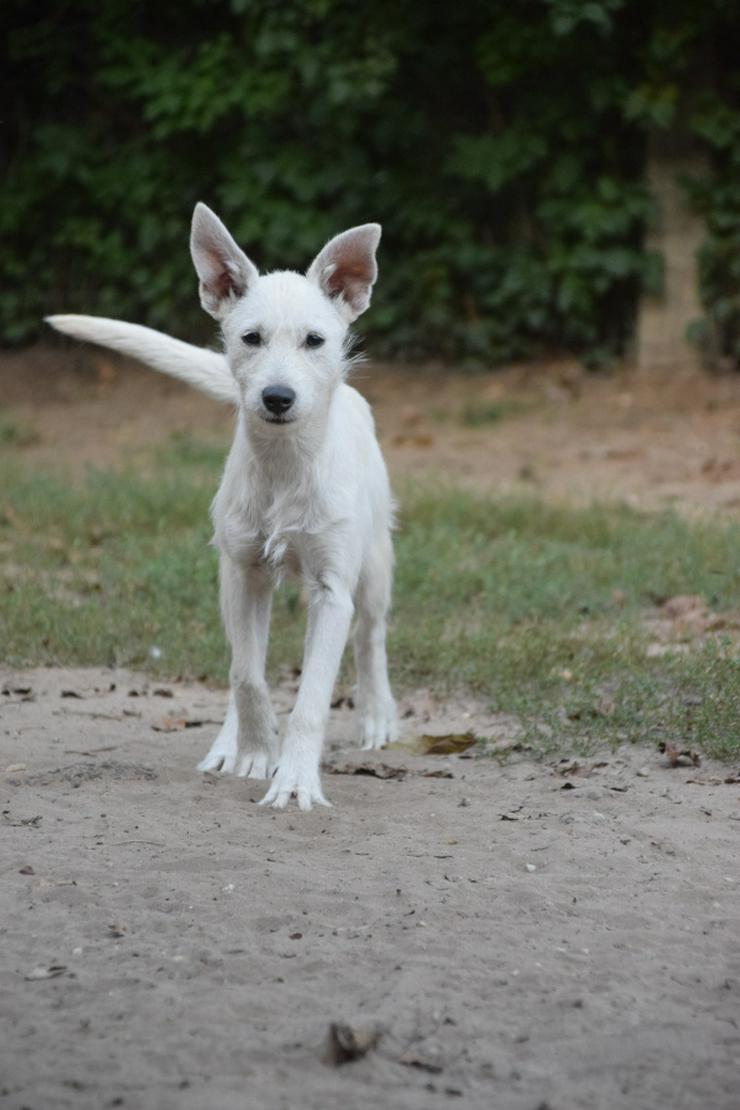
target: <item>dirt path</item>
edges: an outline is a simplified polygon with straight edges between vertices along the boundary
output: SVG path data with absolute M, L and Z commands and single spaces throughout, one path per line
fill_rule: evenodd
M 516 755 L 508 762 L 381 753 L 377 759 L 407 773 L 398 779 L 324 772 L 333 810 L 277 814 L 256 806 L 262 784 L 193 773 L 223 711 L 224 693 L 175 683 L 159 688 L 143 676 L 102 670 L 1 672 L 0 768 L 2 848 L 0 1013 L 3 1021 L 0 1105 L 10 1110 L 121 1107 L 136 1110 L 414 1108 L 448 1105 L 506 1110 L 736 1109 L 740 1079 L 740 875 L 740 789 L 727 766 L 668 768 L 646 749 L 624 749 L 578 767 L 534 765 Z M 337 1020 L 381 1035 L 365 1057 L 333 1068 L 320 1060 L 329 1024 Z M 407 732 L 467 725 L 507 739 L 506 724 L 457 706 L 441 723 L 422 699 L 408 706 Z M 328 763 L 347 770 L 352 711 L 334 713 Z

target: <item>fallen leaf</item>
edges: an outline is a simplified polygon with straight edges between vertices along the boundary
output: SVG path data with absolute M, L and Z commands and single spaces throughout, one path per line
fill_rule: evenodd
M 41 967 L 37 967 L 28 972 L 24 977 L 27 981 L 44 980 L 60 976 L 67 970 L 66 965 L 52 965 L 47 968 Z
M 408 740 L 394 742 L 385 746 L 389 750 L 399 750 L 406 751 L 419 755 L 441 755 L 458 754 L 466 751 L 475 745 L 479 738 L 471 731 L 463 733 L 455 733 L 440 735 L 423 734 Z
M 93 757 L 98 754 L 116 750 L 117 745 L 110 745 L 102 747 L 88 750 L 64 749 L 64 754 L 76 754 L 91 757 Z
M 6 686 L 2 690 L 2 695 L 5 696 L 17 695 L 19 700 L 24 702 L 36 700 L 31 687 L 15 687 L 11 688 Z
M 333 774 L 360 775 L 367 775 L 383 779 L 404 779 L 408 773 L 407 767 L 394 767 L 384 763 L 378 763 L 369 761 L 360 763 L 348 761 L 344 763 L 333 763 L 328 765 L 329 772 Z
M 561 759 L 554 767 L 553 773 L 558 775 L 572 777 L 587 777 L 596 769 L 608 766 L 608 761 L 596 761 L 592 763 L 580 763 L 576 760 Z
M 38 828 L 43 817 L 40 815 L 28 818 L 23 818 L 16 820 L 11 819 L 5 811 L 3 814 L 3 820 L 5 824 L 14 827 L 29 827 Z
M 214 722 L 210 722 L 203 720 L 194 720 L 185 718 L 165 717 L 158 723 L 152 724 L 152 730 L 162 732 L 172 732 L 192 728 L 198 728 Z
M 562 759 L 554 768 L 554 773 L 559 775 L 566 776 L 574 775 L 579 773 L 583 774 L 583 768 L 579 761 Z
M 399 1059 L 399 1063 L 405 1066 L 412 1067 L 435 1074 L 442 1072 L 443 1067 L 436 1056 L 429 1053 L 423 1053 L 419 1050 L 415 1048 L 408 1048 Z
M 419 434 L 409 435 L 404 434 L 395 436 L 393 440 L 394 446 L 404 446 L 431 447 L 434 442 L 434 436 L 424 433 Z
M 700 754 L 687 748 L 682 748 L 678 743 L 671 741 L 658 743 L 658 750 L 665 755 L 669 766 L 674 767 L 682 765 L 685 766 L 691 765 L 696 767 L 700 766 L 701 760 Z
M 345 1023 L 332 1022 L 329 1027 L 321 1058 L 322 1062 L 328 1066 L 337 1067 L 360 1058 L 377 1045 L 380 1033 L 379 1029 L 375 1026 L 359 1028 L 355 1028 Z
M 174 698 L 174 693 L 171 689 L 163 687 L 156 687 L 152 692 L 153 696 L 157 696 L 167 698 Z
M 664 600 L 660 606 L 666 616 L 672 619 L 683 619 L 700 616 L 706 614 L 706 607 L 702 598 L 697 595 L 678 595 Z
M 155 723 L 151 726 L 154 731 L 169 732 L 184 730 L 187 726 L 187 719 L 168 716 Z

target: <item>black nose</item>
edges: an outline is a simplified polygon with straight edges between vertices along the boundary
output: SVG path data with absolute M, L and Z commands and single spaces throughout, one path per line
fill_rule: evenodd
M 288 387 L 278 385 L 265 388 L 262 393 L 262 400 L 265 407 L 268 411 L 276 415 L 281 415 L 288 411 L 294 403 L 296 395 L 294 390 Z

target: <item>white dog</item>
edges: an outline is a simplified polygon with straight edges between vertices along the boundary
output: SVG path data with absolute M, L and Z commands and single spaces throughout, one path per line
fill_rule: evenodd
M 304 275 L 287 271 L 261 275 L 210 209 L 199 203 L 193 216 L 191 246 L 203 308 L 222 324 L 225 354 L 194 347 L 147 328 L 102 318 L 62 315 L 48 318 L 59 331 L 127 353 L 218 398 L 239 405 L 235 437 L 212 508 L 215 542 L 220 552 L 221 611 L 232 654 L 229 706 L 222 730 L 198 769 L 272 780 L 262 803 L 281 808 L 295 795 L 301 809 L 327 803 L 321 789 L 319 765 L 333 688 L 354 615 L 362 747 L 377 749 L 396 736 L 396 710 L 388 681 L 385 642 L 392 573 L 392 497 L 369 406 L 346 382 L 348 325 L 367 309 L 377 274 L 375 255 L 381 230 L 378 224 L 365 224 L 330 239 Z M 273 586 L 284 571 L 300 573 L 310 596 L 301 683 L 282 744 L 264 677 Z

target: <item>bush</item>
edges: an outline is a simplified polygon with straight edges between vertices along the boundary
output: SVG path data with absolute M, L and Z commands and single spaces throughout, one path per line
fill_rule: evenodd
M 5 246 L 0 261 L 0 328 L 7 344 L 25 342 L 39 333 L 41 315 L 52 310 L 119 315 L 194 337 L 210 334 L 198 313 L 186 240 L 190 211 L 198 198 L 212 204 L 261 267 L 305 267 L 325 237 L 346 226 L 373 218 L 383 222 L 382 279 L 368 324 L 376 353 L 497 361 L 555 347 L 586 353 L 596 361 L 621 350 L 629 337 L 639 291 L 659 280 L 659 266 L 640 246 L 652 205 L 642 182 L 645 128 L 670 123 L 677 99 L 660 81 L 692 54 L 696 41 L 730 20 L 732 3 L 628 5 L 624 0 L 533 0 L 518 4 L 459 0 L 455 5 L 375 3 L 357 6 L 329 0 L 163 0 L 155 6 L 124 0 L 7 0 L 6 134 L 8 170 L 0 192 L 0 228 Z M 710 300 L 727 276 L 712 247 L 705 266 Z M 673 22 L 688 29 L 668 57 L 660 36 Z M 705 203 L 714 215 L 714 191 Z

